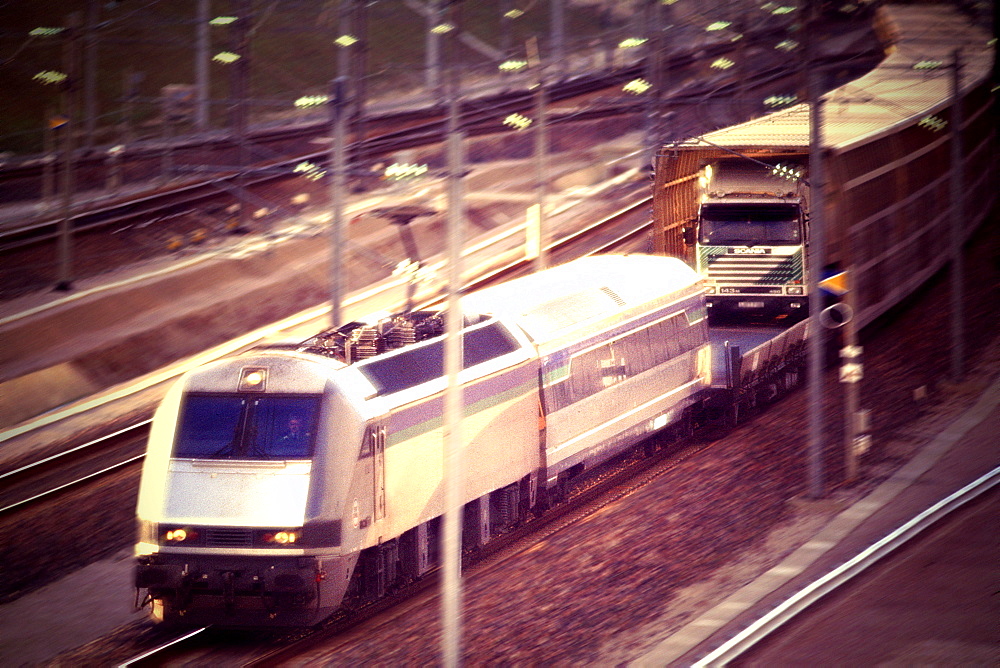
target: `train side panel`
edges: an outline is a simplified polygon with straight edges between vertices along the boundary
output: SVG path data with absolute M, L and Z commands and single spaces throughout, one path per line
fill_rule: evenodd
M 531 362 L 466 385 L 463 389 L 465 408 L 461 429 L 464 469 L 463 502 L 469 502 L 515 482 L 539 467 L 537 365 Z M 384 470 L 386 509 L 384 518 L 376 519 L 370 541 L 380 536 L 394 536 L 443 514 L 445 509 L 443 394 L 437 393 L 431 397 L 393 410 L 388 422 Z
M 613 332 L 545 353 L 543 403 L 546 408 L 546 451 L 549 480 L 581 462 L 590 465 L 636 443 L 648 433 L 678 421 L 684 412 L 711 383 L 707 320 L 701 292 L 654 309 L 614 326 Z
M 547 484 L 555 484 L 567 473 L 572 475 L 639 441 L 643 435 L 676 422 L 712 382 L 704 290 L 697 274 L 678 259 L 646 255 L 606 255 L 582 258 L 535 275 L 483 290 L 468 300 L 476 309 L 500 313 L 518 325 L 536 346 L 541 362 L 541 400 L 545 418 L 545 475 Z
M 463 502 L 467 503 L 520 480 L 539 469 L 539 410 L 538 365 L 536 354 L 521 332 L 495 323 L 482 328 L 501 354 L 491 357 L 466 368 L 459 374 L 465 410 L 461 426 L 464 477 Z M 385 431 L 381 457 L 378 444 L 371 456 L 377 496 L 385 502 L 381 509 L 377 503 L 363 547 L 378 545 L 379 541 L 397 536 L 444 514 L 444 502 L 444 397 L 448 382 L 443 376 L 370 398 L 368 412 L 386 414 L 381 427 Z M 419 355 L 419 348 L 358 366 L 366 374 L 399 373 L 407 366 L 406 357 Z M 423 347 L 429 355 L 440 355 L 441 340 Z

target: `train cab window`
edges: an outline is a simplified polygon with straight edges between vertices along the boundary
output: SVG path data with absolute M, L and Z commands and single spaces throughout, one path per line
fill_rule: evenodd
M 316 417 L 319 402 L 318 398 L 286 397 L 276 397 L 256 400 L 256 405 L 252 415 L 252 427 L 249 434 L 251 459 L 299 459 L 312 457 Z
M 312 457 L 319 405 L 319 397 L 294 397 L 284 396 L 252 397 L 225 395 L 189 395 L 184 403 L 173 457 L 179 458 L 265 460 L 306 459 Z
M 189 396 L 183 406 L 174 453 L 174 457 L 199 458 L 225 458 L 227 452 L 233 449 L 240 430 L 241 418 L 246 400 L 236 396 Z

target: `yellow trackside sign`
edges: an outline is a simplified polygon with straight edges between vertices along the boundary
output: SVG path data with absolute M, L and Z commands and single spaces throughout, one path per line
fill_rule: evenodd
M 818 287 L 831 293 L 838 296 L 842 296 L 849 291 L 848 272 L 842 272 L 825 279 L 819 282 Z

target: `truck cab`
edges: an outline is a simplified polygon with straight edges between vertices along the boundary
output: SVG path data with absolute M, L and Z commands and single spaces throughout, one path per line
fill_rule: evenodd
M 788 163 L 766 163 L 748 159 L 730 159 L 706 165 L 699 176 L 700 195 L 697 216 L 692 227 L 684 229 L 684 243 L 694 247 L 694 267 L 704 277 L 708 291 L 708 305 L 713 319 L 727 316 L 800 319 L 808 312 L 808 290 L 806 281 L 808 208 L 806 187 L 802 180 L 804 169 L 801 165 Z

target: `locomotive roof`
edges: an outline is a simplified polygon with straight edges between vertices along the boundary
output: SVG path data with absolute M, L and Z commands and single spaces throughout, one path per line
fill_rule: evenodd
M 677 258 L 636 254 L 632 255 L 601 255 L 585 257 L 547 270 L 484 289 L 462 298 L 462 308 L 467 313 L 491 314 L 515 322 L 538 343 L 549 340 L 583 323 L 614 315 L 630 308 L 692 293 L 698 284 L 699 277 L 693 269 Z
M 973 26 L 955 9 L 939 5 L 886 6 L 879 10 L 884 29 L 893 43 L 881 64 L 867 74 L 823 95 L 823 145 L 838 152 L 890 132 L 899 126 L 917 123 L 950 104 L 952 79 L 951 64 L 956 43 L 961 45 L 962 73 L 962 90 L 968 90 L 988 76 L 992 67 L 993 53 L 989 35 L 982 29 Z M 806 149 L 809 144 L 809 107 L 803 103 L 736 125 L 681 142 L 680 146 L 716 146 L 734 149 Z

